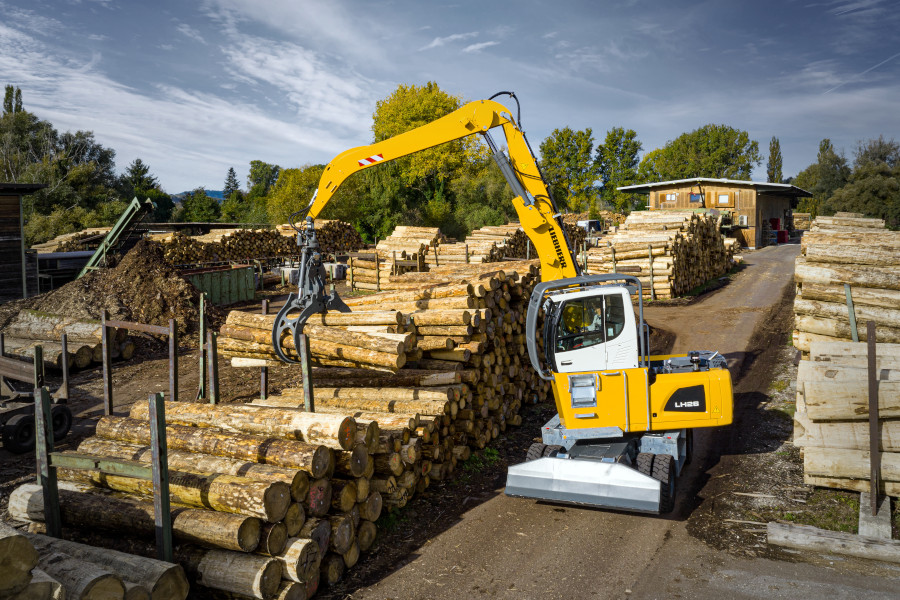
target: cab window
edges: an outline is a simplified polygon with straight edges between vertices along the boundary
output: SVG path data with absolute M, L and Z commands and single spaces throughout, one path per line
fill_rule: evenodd
M 626 313 L 623 295 L 617 294 L 613 295 L 605 296 L 606 303 L 604 316 L 606 336 L 607 341 L 613 340 L 621 334 L 624 329 Z M 629 309 L 631 308 L 629 302 Z
M 603 301 L 601 297 L 567 302 L 562 309 L 557 329 L 556 352 L 564 352 L 603 343 L 604 339 Z

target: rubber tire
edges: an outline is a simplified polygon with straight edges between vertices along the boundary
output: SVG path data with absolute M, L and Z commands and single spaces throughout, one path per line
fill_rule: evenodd
M 535 460 L 542 457 L 543 453 L 546 448 L 546 445 L 542 443 L 533 443 L 529 448 L 526 455 L 526 462 L 530 461 Z
M 648 476 L 652 476 L 652 470 L 654 457 L 654 453 L 638 453 L 635 462 L 636 469 L 641 473 Z
M 4 448 L 8 451 L 15 454 L 21 454 L 35 450 L 35 425 L 34 416 L 29 414 L 19 414 L 12 416 L 3 427 L 3 440 Z
M 651 476 L 661 482 L 660 514 L 665 514 L 670 512 L 674 509 L 675 499 L 675 478 L 676 470 L 674 457 L 668 454 L 658 454 L 654 456 L 652 472 Z
M 549 457 L 553 456 L 562 449 L 562 445 L 547 445 L 544 450 L 542 454 L 543 457 Z
M 73 421 L 73 416 L 70 410 L 67 406 L 60 404 L 51 406 L 51 415 L 54 441 L 59 442 L 67 435 L 71 428 Z

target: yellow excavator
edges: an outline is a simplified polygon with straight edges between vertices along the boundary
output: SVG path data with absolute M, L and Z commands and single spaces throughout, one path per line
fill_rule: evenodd
M 672 511 L 677 477 L 691 457 L 693 428 L 729 425 L 733 417 L 732 381 L 723 356 L 714 351 L 694 351 L 679 355 L 651 356 L 649 350 L 649 328 L 644 321 L 641 280 L 626 274 L 582 275 L 555 205 L 520 123 L 495 97 L 506 94 L 519 105 L 515 93 L 501 92 L 486 100 L 473 101 L 437 120 L 384 141 L 344 151 L 326 166 L 317 190 L 307 208 L 292 215 L 291 223 L 305 216 L 297 228 L 301 257 L 299 285 L 277 316 L 272 335 L 275 351 L 284 362 L 292 362 L 280 344 L 286 335 L 298 336 L 310 314 L 329 310 L 350 311 L 334 291 L 326 295 L 326 277 L 315 234 L 314 221 L 343 182 L 354 173 L 446 142 L 480 134 L 515 195 L 512 201 L 522 227 L 533 244 L 541 264 L 541 279 L 530 297 L 526 321 L 526 339 L 530 362 L 542 379 L 550 381 L 558 414 L 541 428 L 542 442 L 530 446 L 525 462 L 508 468 L 506 495 L 653 513 Z M 506 151 L 497 145 L 490 132 L 499 127 L 506 136 Z

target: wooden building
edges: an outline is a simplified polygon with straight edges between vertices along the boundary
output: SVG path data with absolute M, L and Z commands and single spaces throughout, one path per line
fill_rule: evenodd
M 27 261 L 24 239 L 24 225 L 22 207 L 22 198 L 47 186 L 41 184 L 0 183 L 0 303 L 25 297 L 36 294 L 36 276 L 29 277 L 29 271 L 36 268 L 36 258 L 32 253 Z
M 733 234 L 745 248 L 758 248 L 767 245 L 765 234 L 769 229 L 786 229 L 790 227 L 792 210 L 797 198 L 812 196 L 809 192 L 789 184 L 770 183 L 738 180 L 707 178 L 692 178 L 618 187 L 619 191 L 648 195 L 647 207 L 651 210 L 677 209 L 681 210 L 716 211 L 731 219 L 735 229 Z M 776 219 L 776 227 L 772 227 L 772 219 Z

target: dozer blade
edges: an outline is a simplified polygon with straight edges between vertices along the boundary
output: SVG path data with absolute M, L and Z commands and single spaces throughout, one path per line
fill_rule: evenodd
M 509 467 L 505 494 L 512 496 L 612 508 L 630 511 L 659 513 L 661 482 L 619 463 L 606 463 L 597 461 L 546 457 Z

